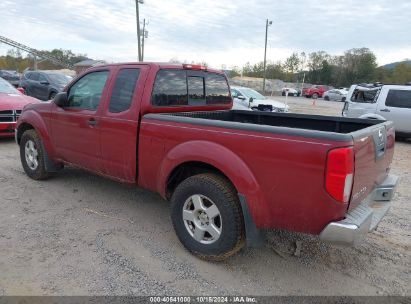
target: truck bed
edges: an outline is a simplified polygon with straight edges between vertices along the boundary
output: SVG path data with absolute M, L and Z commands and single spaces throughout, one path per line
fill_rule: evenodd
M 251 210 L 260 227 L 286 229 L 317 234 L 322 230 L 330 219 L 341 220 L 346 212 L 358 206 L 387 176 L 393 154 L 394 140 L 393 122 L 383 121 L 312 115 L 281 113 L 269 113 L 235 110 L 221 111 L 147 114 L 143 116 L 140 132 L 140 147 L 151 147 L 140 150 L 140 173 L 155 181 L 163 170 L 161 162 L 165 159 L 172 161 L 178 158 L 175 154 L 182 149 L 195 157 L 201 149 L 201 155 L 207 155 L 207 158 L 195 160 L 215 165 L 222 161 L 221 167 L 230 166 L 233 159 L 241 160 L 254 175 L 263 195 L 249 200 L 254 204 Z M 330 150 L 352 145 L 355 155 L 355 172 L 352 196 L 347 204 L 336 203 L 324 189 L 324 178 L 327 155 Z M 142 184 L 146 188 L 155 189 L 161 193 L 157 182 Z M 378 137 L 380 131 L 385 143 L 381 147 Z M 224 151 L 230 151 L 231 157 L 227 156 Z M 318 203 L 323 209 L 318 213 Z
M 235 110 L 229 111 L 197 112 L 190 112 L 166 114 L 148 114 L 144 118 L 152 118 L 169 121 L 183 121 L 188 123 L 246 130 L 284 134 L 295 135 L 309 136 L 317 138 L 328 139 L 341 141 L 352 140 L 352 136 L 358 135 L 364 129 L 383 122 L 379 120 L 355 119 L 351 118 L 327 116 L 300 114 L 278 113 L 271 113 Z M 353 134 L 347 135 L 350 133 L 357 133 Z

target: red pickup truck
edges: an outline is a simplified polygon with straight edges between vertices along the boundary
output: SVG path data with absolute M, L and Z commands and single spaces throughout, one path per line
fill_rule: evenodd
M 304 88 L 303 90 L 303 94 L 302 95 L 308 98 L 314 98 L 314 99 L 323 97 L 324 93 L 329 90 L 330 90 L 330 87 L 323 85 L 315 85 L 313 86 L 308 88 Z
M 271 228 L 284 229 L 319 235 L 322 240 L 343 244 L 354 244 L 367 232 L 373 229 L 388 210 L 397 180 L 396 176 L 388 175 L 393 154 L 395 133 L 392 122 L 283 113 L 272 113 L 231 110 L 232 104 L 228 82 L 222 72 L 198 66 L 145 63 L 131 63 L 99 66 L 88 70 L 74 80 L 50 102 L 26 106 L 17 122 L 16 140 L 20 147 L 21 162 L 27 175 L 36 180 L 45 179 L 65 165 L 78 167 L 119 181 L 136 185 L 158 192 L 163 198 L 170 201 L 172 222 L 179 239 L 188 250 L 202 258 L 210 260 L 221 260 L 235 253 L 245 245 L 254 246 L 261 244 L 263 230 Z M 374 200 L 380 201 L 376 207 Z

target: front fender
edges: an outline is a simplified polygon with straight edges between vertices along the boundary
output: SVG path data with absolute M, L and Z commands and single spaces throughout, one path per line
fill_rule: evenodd
M 263 207 L 260 187 L 254 175 L 245 162 L 235 153 L 222 145 L 207 141 L 199 140 L 186 142 L 178 145 L 169 151 L 163 160 L 158 173 L 157 184 L 157 188 L 161 195 L 165 197 L 167 182 L 170 175 L 175 168 L 180 165 L 187 162 L 200 162 L 208 164 L 216 168 L 225 174 L 235 187 L 239 193 L 246 197 L 248 207 L 255 223 L 259 221 L 261 209 Z
M 31 125 L 36 131 L 39 135 L 48 154 L 51 158 L 55 155 L 55 151 L 51 143 L 50 135 L 48 129 L 44 120 L 40 114 L 36 110 L 28 109 L 23 111 L 19 119 L 16 127 L 17 133 L 17 139 L 20 139 L 22 135 L 21 131 L 25 128 L 21 128 L 26 124 Z

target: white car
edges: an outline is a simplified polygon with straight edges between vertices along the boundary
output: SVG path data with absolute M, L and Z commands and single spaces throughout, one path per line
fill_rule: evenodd
M 286 96 L 288 91 L 288 96 L 295 96 L 295 97 L 299 96 L 299 92 L 295 89 L 293 88 L 286 87 L 282 88 L 282 96 Z
M 329 101 L 337 101 L 344 102 L 346 99 L 348 92 L 347 90 L 341 89 L 333 89 L 325 92 L 323 95 L 324 100 Z
M 343 110 L 342 115 L 346 117 L 372 119 L 389 120 L 394 122 L 395 129 L 398 136 L 411 137 L 411 85 L 380 85 L 374 86 L 352 85 L 349 90 Z
M 267 98 L 256 91 L 250 88 L 244 87 L 231 87 L 231 93 L 234 102 L 233 109 L 247 109 L 264 111 L 281 112 L 289 112 L 289 106 L 282 102 Z

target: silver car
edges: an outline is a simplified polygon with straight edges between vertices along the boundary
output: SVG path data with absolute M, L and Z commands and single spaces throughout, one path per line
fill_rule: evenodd
M 394 122 L 396 132 L 397 136 L 407 137 L 411 137 L 411 85 L 388 85 L 370 86 L 352 85 L 347 95 L 347 98 L 343 110 L 342 115 L 347 117 L 373 119 L 389 120 Z
M 333 89 L 325 92 L 323 96 L 324 100 L 329 101 L 335 101 L 344 102 L 346 98 L 348 91 L 341 89 Z

